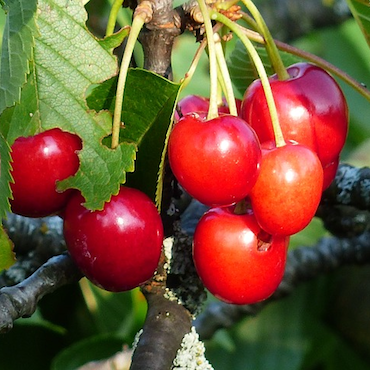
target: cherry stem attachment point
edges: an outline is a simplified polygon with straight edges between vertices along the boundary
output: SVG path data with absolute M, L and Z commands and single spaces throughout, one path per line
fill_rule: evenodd
M 271 118 L 275 139 L 275 143 L 277 147 L 282 146 L 286 144 L 280 127 L 279 120 L 275 103 L 272 91 L 266 71 L 260 57 L 257 52 L 253 44 L 246 35 L 241 29 L 241 27 L 223 15 L 215 11 L 211 11 L 211 19 L 215 20 L 223 24 L 236 34 L 243 43 L 247 50 L 254 64 L 261 81 Z
M 124 91 L 128 70 L 133 52 L 135 44 L 143 25 L 151 20 L 153 12 L 150 1 L 143 0 L 137 7 L 135 11 L 131 28 L 129 35 L 128 35 L 126 47 L 122 58 L 116 92 L 116 96 L 113 120 L 112 135 L 112 141 L 111 145 L 112 149 L 116 148 L 119 144 L 119 134 L 121 126 L 121 120 Z
M 218 85 L 217 61 L 215 48 L 215 44 L 213 36 L 213 30 L 208 7 L 205 0 L 197 0 L 199 8 L 203 17 L 203 20 L 205 28 L 208 46 L 209 58 L 210 80 L 210 101 L 208 113 L 207 118 L 209 120 L 218 117 L 217 95 Z

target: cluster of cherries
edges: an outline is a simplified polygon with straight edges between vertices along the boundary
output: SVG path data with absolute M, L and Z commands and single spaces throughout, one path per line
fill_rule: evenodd
M 109 291 L 126 291 L 138 286 L 151 278 L 157 267 L 161 252 L 163 237 L 163 224 L 154 203 L 144 193 L 132 188 L 121 186 L 119 192 L 106 202 L 102 210 L 92 211 L 85 208 L 83 204 L 85 200 L 77 190 L 72 189 L 62 192 L 57 191 L 57 183 L 75 174 L 80 166 L 78 153 L 82 148 L 82 142 L 78 136 L 56 128 L 28 137 L 20 137 L 12 144 L 12 171 L 13 183 L 11 183 L 12 195 L 10 202 L 13 213 L 28 217 L 43 217 L 53 215 L 58 215 L 63 218 L 64 236 L 70 255 L 81 270 L 93 283 Z
M 284 140 L 283 144 L 277 145 L 270 114 L 261 81 L 257 80 L 250 85 L 239 105 L 238 117 L 224 113 L 226 108 L 222 107 L 217 118 L 206 120 L 207 99 L 196 96 L 187 96 L 179 104 L 182 115 L 174 127 L 169 139 L 168 152 L 171 168 L 180 185 L 193 197 L 211 208 L 201 218 L 194 233 L 193 256 L 197 271 L 206 288 L 219 299 L 234 304 L 250 304 L 266 299 L 276 290 L 283 277 L 289 240 L 289 236 L 299 232 L 309 224 L 317 211 L 323 190 L 329 186 L 335 176 L 339 161 L 339 155 L 345 143 L 348 129 L 348 108 L 342 92 L 335 80 L 323 69 L 308 63 L 298 63 L 288 68 L 289 79 L 280 80 L 274 75 L 269 79 Z

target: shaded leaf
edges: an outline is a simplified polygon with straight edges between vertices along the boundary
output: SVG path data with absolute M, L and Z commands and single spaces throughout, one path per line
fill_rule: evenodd
M 7 14 L 6 22 L 3 35 L 0 76 L 0 114 L 5 108 L 13 106 L 17 102 L 19 102 L 21 89 L 26 80 L 26 76 L 29 71 L 29 62 L 32 58 L 34 43 L 34 37 L 37 32 L 35 21 L 35 17 L 37 6 L 37 0 L 9 0 L 4 2 L 3 7 Z
M 258 75 L 244 46 L 240 41 L 238 41 L 228 60 L 228 66 L 231 78 L 234 85 L 241 95 L 243 95 L 246 89 L 254 80 L 258 78 Z M 265 48 L 260 46 L 256 46 L 256 49 L 263 63 L 268 75 L 274 74 L 272 66 Z M 302 61 L 302 59 L 285 52 L 280 51 L 283 62 L 286 67 L 297 62 Z
M 348 5 L 362 32 L 369 46 L 370 46 L 370 2 L 365 0 L 347 0 Z
M 0 272 L 5 269 L 7 269 L 12 266 L 15 262 L 16 261 L 14 252 L 13 251 L 13 244 L 4 230 L 3 227 L 0 227 Z
M 101 336 L 97 336 L 86 339 L 76 343 L 59 353 L 52 363 L 51 370 L 75 370 L 79 367 L 89 362 L 104 359 L 112 356 L 119 351 L 122 350 L 123 342 L 119 337 L 112 335 L 105 335 Z

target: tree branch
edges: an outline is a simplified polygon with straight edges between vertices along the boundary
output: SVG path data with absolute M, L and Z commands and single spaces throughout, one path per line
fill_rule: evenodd
M 14 321 L 21 317 L 29 317 L 35 312 L 37 305 L 40 299 L 47 294 L 53 292 L 62 286 L 70 283 L 77 282 L 83 275 L 72 261 L 68 253 L 60 255 L 53 257 L 28 278 L 14 286 L 8 287 L 3 287 L 0 291 L 0 333 L 4 333 L 12 329 Z
M 17 262 L 7 270 L 0 274 L 0 287 L 13 285 L 19 283 L 29 276 L 34 272 L 51 257 L 63 253 L 66 249 L 62 229 L 63 220 L 58 216 L 52 217 L 35 219 L 23 217 L 13 214 L 9 214 L 7 219 L 3 220 L 3 225 L 9 236 L 15 246 L 15 250 L 17 257 Z

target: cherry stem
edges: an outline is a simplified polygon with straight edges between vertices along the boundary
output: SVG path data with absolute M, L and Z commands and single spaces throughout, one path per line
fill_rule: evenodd
M 235 100 L 235 96 L 234 96 L 232 83 L 225 58 L 224 53 L 221 42 L 221 39 L 218 33 L 214 33 L 216 55 L 220 73 L 219 74 L 223 89 L 229 108 L 230 114 L 236 116 L 238 115 Z
M 123 0 L 114 0 L 114 2 L 111 8 L 107 25 L 106 30 L 106 34 L 104 35 L 108 36 L 112 35 L 114 32 L 115 25 L 117 20 L 117 17 L 118 13 L 122 6 L 123 2 Z
M 235 33 L 243 43 L 247 50 L 254 64 L 261 81 L 271 118 L 275 139 L 275 143 L 277 147 L 286 145 L 280 126 L 276 107 L 273 95 L 266 71 L 260 57 L 252 43 L 249 39 L 243 31 L 242 33 L 241 27 L 229 19 L 225 16 L 221 14 L 216 11 L 211 11 L 211 17 L 212 19 L 222 23 Z
M 121 120 L 124 91 L 128 70 L 136 42 L 143 25 L 151 20 L 153 11 L 149 1 L 144 0 L 136 7 L 130 32 L 127 39 L 127 42 L 121 63 L 116 92 L 115 108 L 114 110 L 112 134 L 112 141 L 111 145 L 112 149 L 116 148 L 119 144 L 119 134 L 122 123 Z
M 215 47 L 215 43 L 213 37 L 213 30 L 209 12 L 208 8 L 206 4 L 205 0 L 197 0 L 199 8 L 201 12 L 203 19 L 207 39 L 209 56 L 210 82 L 210 101 L 207 119 L 210 120 L 214 118 L 218 117 L 217 94 L 218 87 L 217 66 L 217 61 Z
M 277 75 L 280 80 L 285 80 L 290 78 L 290 77 L 284 65 L 274 40 L 261 14 L 258 9 L 255 5 L 251 0 L 242 0 L 242 1 L 252 15 L 255 20 L 258 27 L 259 33 L 264 37 L 266 49 L 273 68 Z
M 335 66 L 329 62 L 315 55 L 292 46 L 277 40 L 274 41 L 278 49 L 299 57 L 308 61 L 324 69 L 339 78 L 343 81 L 350 86 L 361 95 L 370 102 L 370 91 L 362 84 L 350 76 L 342 70 Z M 252 40 L 261 44 L 264 44 L 265 42 L 264 38 L 258 33 L 247 29 L 243 29 L 243 32 Z
M 201 42 L 194 56 L 191 64 L 189 69 L 186 73 L 183 79 L 182 78 L 180 82 L 181 84 L 181 90 L 183 90 L 190 82 L 193 77 L 199 63 L 201 57 L 207 45 L 207 40 L 205 37 Z M 222 26 L 221 24 L 216 24 L 213 30 L 214 32 L 218 32 Z

